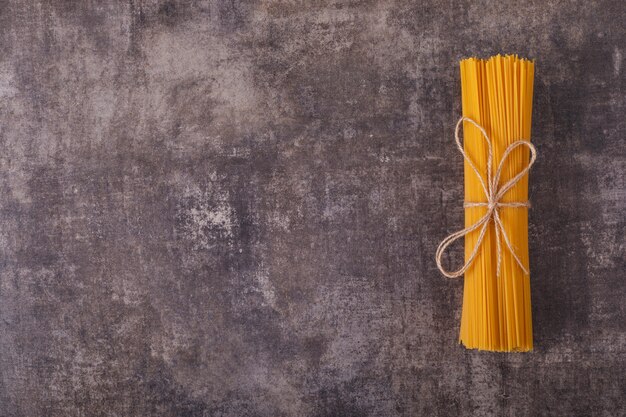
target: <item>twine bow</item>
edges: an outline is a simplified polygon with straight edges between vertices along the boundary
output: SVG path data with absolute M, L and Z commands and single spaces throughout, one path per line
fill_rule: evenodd
M 527 201 L 511 202 L 501 202 L 504 195 L 526 175 L 536 160 L 537 152 L 535 148 L 529 141 L 521 140 L 516 141 L 507 147 L 503 154 L 495 175 L 492 176 L 493 153 L 491 141 L 483 127 L 468 117 L 461 117 L 455 128 L 455 142 L 462 155 L 477 176 L 487 199 L 485 202 L 465 202 L 463 207 L 487 207 L 487 213 L 472 225 L 450 235 L 441 242 L 436 253 L 436 259 L 437 265 L 442 274 L 449 278 L 455 278 L 464 274 L 470 267 L 474 261 L 482 244 L 490 222 L 493 218 L 495 227 L 497 258 L 497 270 L 496 275 L 500 277 L 500 272 L 502 245 L 500 239 L 501 235 L 513 258 L 527 276 L 530 272 L 523 264 L 513 248 L 500 217 L 499 209 L 503 207 L 518 208 L 529 208 L 531 204 Z M 463 121 L 470 123 L 479 129 L 488 146 L 487 175 L 486 182 L 474 163 L 465 152 L 459 138 L 459 132 Z M 441 259 L 447 247 L 457 240 L 480 228 L 479 237 L 469 258 L 463 266 L 457 271 L 447 271 L 442 265 Z M 503 185 L 499 186 L 500 177 L 507 158 L 511 152 L 522 145 L 528 147 L 532 155 L 527 166 Z

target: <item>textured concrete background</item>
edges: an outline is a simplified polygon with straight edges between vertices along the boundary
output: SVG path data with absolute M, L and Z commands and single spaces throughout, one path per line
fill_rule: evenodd
M 0 413 L 1 417 L 77 416 L 626 416 L 625 110 L 626 8 L 620 0 L 567 2 L 329 1 L 131 1 L 0 2 Z M 457 344 L 463 282 L 442 278 L 432 261 L 437 243 L 462 223 L 462 162 L 452 142 L 454 124 L 460 114 L 459 59 L 474 54 L 485 56 L 499 52 L 515 52 L 538 59 L 533 134 L 541 156 L 532 174 L 531 249 L 536 352 L 510 355 L 469 352 Z

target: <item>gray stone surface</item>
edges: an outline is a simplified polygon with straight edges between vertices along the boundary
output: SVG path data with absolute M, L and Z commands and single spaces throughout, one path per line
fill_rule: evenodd
M 625 210 L 626 206 L 625 98 L 626 8 L 621 0 L 568 2 L 324 1 L 49 1 L 1 1 L 0 7 L 0 413 L 1 417 L 76 416 L 626 416 Z M 462 223 L 462 164 L 452 142 L 453 126 L 460 113 L 459 58 L 484 55 L 512 52 L 538 59 L 532 135 L 541 155 L 531 178 L 531 269 L 536 352 L 527 355 L 467 352 L 457 342 L 463 282 L 443 279 L 432 262 L 437 243 Z M 460 247 L 451 256 L 460 261 Z

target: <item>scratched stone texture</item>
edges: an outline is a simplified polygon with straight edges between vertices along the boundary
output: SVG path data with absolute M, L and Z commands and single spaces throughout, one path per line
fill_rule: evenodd
M 0 1 L 0 417 L 142 416 L 234 417 L 429 416 L 626 416 L 626 286 L 625 282 L 626 146 L 625 96 L 626 8 L 622 1 L 286 1 Z M 451 139 L 460 112 L 459 58 L 515 52 L 538 60 L 532 137 L 541 156 L 531 175 L 531 257 L 535 352 L 526 355 L 468 352 L 457 343 L 463 281 L 443 279 L 432 260 L 439 240 L 462 225 L 462 160 Z M 449 260 L 461 261 L 459 246 Z

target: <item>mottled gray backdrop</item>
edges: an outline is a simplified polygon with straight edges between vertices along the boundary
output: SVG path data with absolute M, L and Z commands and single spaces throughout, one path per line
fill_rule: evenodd
M 0 417 L 79 416 L 304 417 L 359 416 L 626 416 L 625 109 L 626 6 L 620 1 L 321 1 L 22 1 L 0 1 Z M 457 344 L 463 281 L 443 279 L 432 260 L 439 240 L 462 224 L 462 161 L 452 142 L 454 124 L 460 114 L 459 59 L 476 54 L 483 57 L 501 52 L 537 58 L 533 137 L 541 156 L 531 177 L 531 270 L 536 351 L 528 355 L 468 352 Z M 449 260 L 461 261 L 459 246 Z

